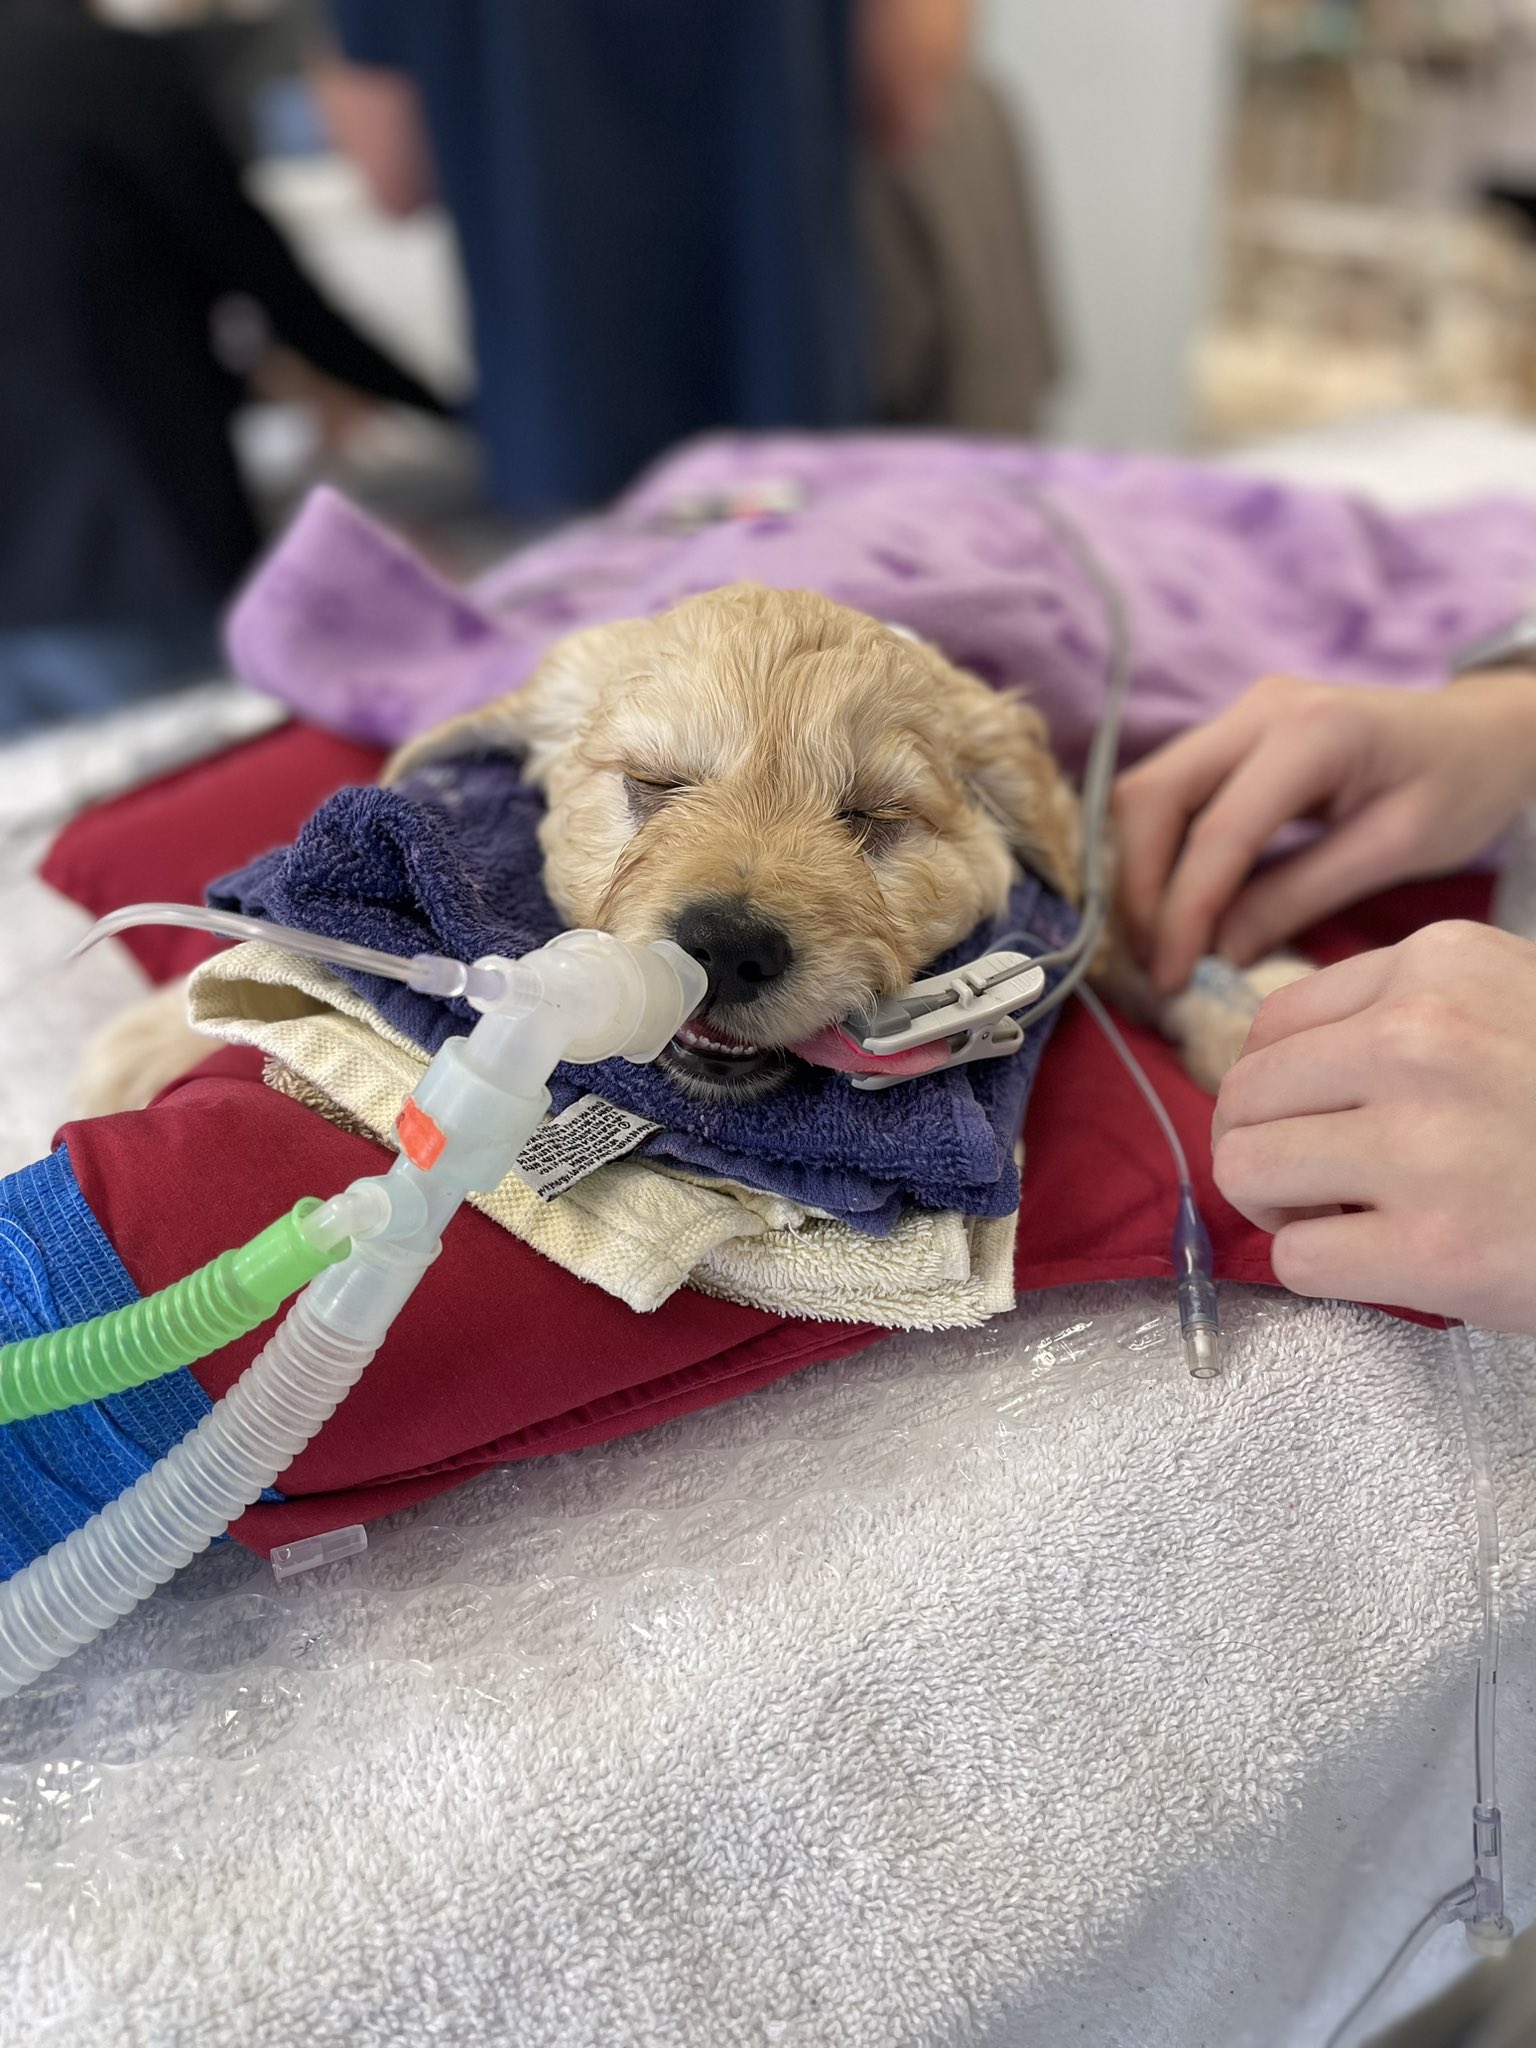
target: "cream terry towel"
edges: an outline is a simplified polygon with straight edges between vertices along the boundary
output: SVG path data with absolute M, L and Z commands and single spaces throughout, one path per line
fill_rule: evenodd
M 1014 1305 L 1012 1274 L 1016 1219 L 973 1218 L 950 1212 L 911 1209 L 888 1237 L 874 1238 L 771 1194 L 622 1157 L 600 1167 L 552 1202 L 543 1200 L 514 1176 L 474 1202 L 497 1222 L 563 1267 L 644 1313 L 684 1286 L 784 1315 L 918 1329 L 976 1326 Z M 386 1024 L 355 992 L 323 967 L 263 944 L 247 944 L 214 958 L 193 975 L 189 1014 L 195 1027 L 211 1037 L 259 1048 L 351 1120 L 385 1142 L 426 1064 L 417 1048 Z

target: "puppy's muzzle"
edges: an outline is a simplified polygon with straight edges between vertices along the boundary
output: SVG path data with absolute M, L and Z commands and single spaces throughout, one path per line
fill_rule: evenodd
M 663 1062 L 698 1091 L 746 1100 L 774 1086 L 788 1070 L 787 1056 L 780 1050 L 748 1042 L 739 1012 L 775 989 L 795 963 L 789 935 L 747 899 L 714 897 L 690 903 L 678 914 L 673 932 L 676 942 L 699 962 L 708 977 L 706 1003 L 668 1048 Z M 722 1012 L 730 1021 L 728 1026 L 719 1021 Z
M 708 1010 L 753 1003 L 791 968 L 794 956 L 789 936 L 744 899 L 714 899 L 692 903 L 681 912 L 675 926 L 676 942 L 699 962 L 708 976 Z

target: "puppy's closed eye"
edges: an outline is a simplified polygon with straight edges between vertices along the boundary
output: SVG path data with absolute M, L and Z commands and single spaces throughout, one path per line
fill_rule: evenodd
M 911 821 L 909 814 L 897 810 L 865 809 L 848 808 L 839 813 L 839 821 L 848 829 L 862 853 L 875 860 L 891 848 L 904 833 Z
M 658 811 L 668 799 L 689 786 L 685 781 L 662 776 L 626 771 L 621 776 L 630 814 L 637 824 L 644 822 Z

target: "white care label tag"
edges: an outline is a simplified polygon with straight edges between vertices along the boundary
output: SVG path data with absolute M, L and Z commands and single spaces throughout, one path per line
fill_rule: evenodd
M 597 1168 L 632 1151 L 662 1125 L 623 1110 L 595 1095 L 586 1095 L 540 1126 L 521 1150 L 514 1165 L 517 1175 L 542 1199 L 550 1202 Z

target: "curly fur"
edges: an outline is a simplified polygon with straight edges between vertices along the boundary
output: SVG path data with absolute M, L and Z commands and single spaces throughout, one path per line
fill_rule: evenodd
M 813 593 L 737 584 L 687 601 L 661 616 L 590 629 L 563 642 L 520 692 L 412 741 L 386 766 L 385 781 L 400 781 L 423 763 L 472 750 L 516 748 L 549 803 L 541 838 L 547 889 L 564 919 L 641 942 L 669 935 L 683 904 L 722 896 L 745 902 L 789 935 L 795 964 L 747 1016 L 716 1015 L 764 1046 L 791 1045 L 871 998 L 902 988 L 928 962 L 1003 908 L 1020 859 L 1070 897 L 1077 887 L 1079 824 L 1077 800 L 1050 753 L 1042 718 L 1020 698 L 991 690 L 923 644 Z

